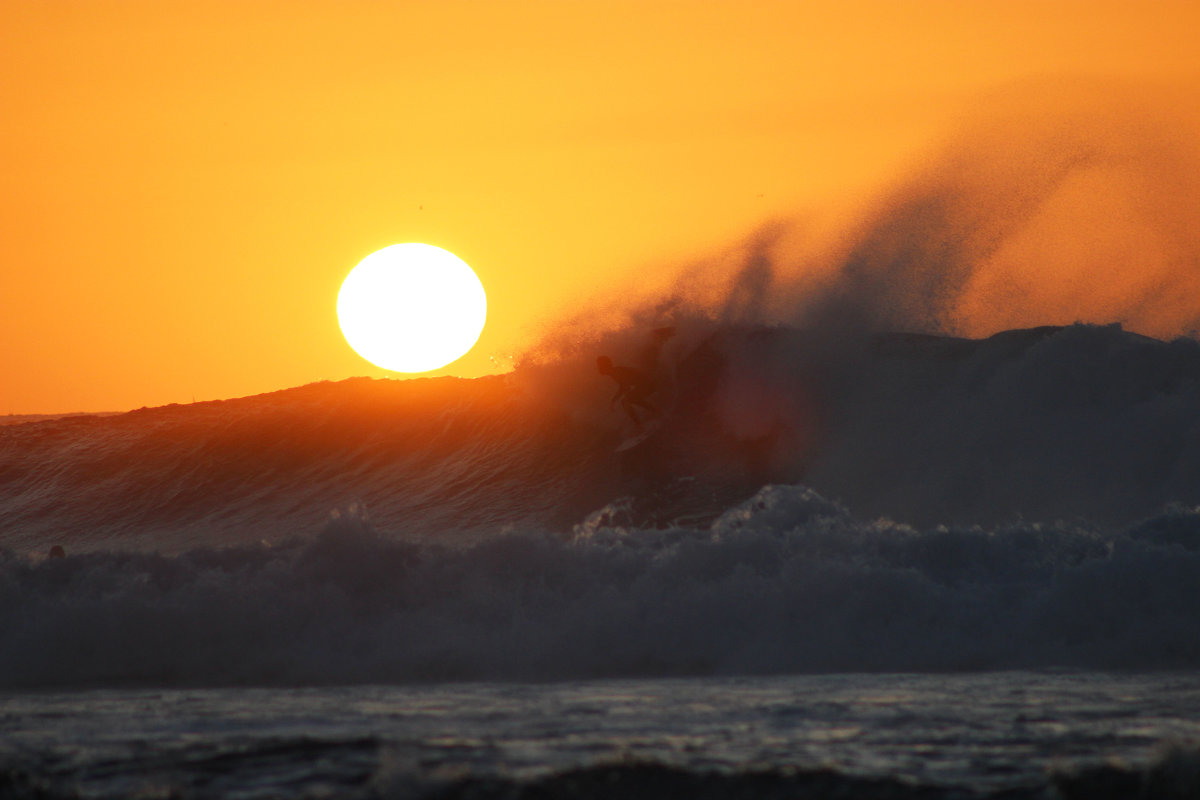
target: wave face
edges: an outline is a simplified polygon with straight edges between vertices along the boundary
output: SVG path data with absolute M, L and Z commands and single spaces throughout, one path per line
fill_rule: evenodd
M 1051 667 L 1189 669 L 1200 664 L 1200 345 L 1190 340 L 1160 342 L 1110 327 L 1077 326 L 1005 332 L 983 340 L 906 335 L 830 339 L 809 330 L 685 324 L 654 354 L 667 421 L 644 445 L 614 453 L 627 433 L 607 406 L 612 386 L 583 358 L 477 380 L 345 381 L 238 400 L 6 426 L 0 432 L 0 570 L 0 686 L 231 685 L 883 670 L 947 670 Z M 622 362 L 639 358 L 613 339 L 600 344 Z M 43 557 L 52 544 L 65 548 L 66 558 Z
M 169 551 L 316 534 L 334 510 L 367 503 L 378 518 L 402 531 L 493 529 L 501 524 L 557 519 L 559 504 L 595 481 L 588 466 L 600 451 L 594 446 L 597 432 L 569 425 L 562 415 L 526 402 L 500 377 L 469 381 L 448 379 L 401 382 L 351 379 L 236 400 L 146 409 L 110 417 L 81 417 L 6 427 L 0 434 L 0 484 L 5 546 L 30 549 L 54 542 L 74 551 L 116 546 Z

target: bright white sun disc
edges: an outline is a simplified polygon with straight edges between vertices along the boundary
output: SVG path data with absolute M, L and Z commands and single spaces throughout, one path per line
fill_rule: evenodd
M 479 338 L 486 319 L 486 294 L 476 274 L 465 262 L 446 250 L 428 244 L 408 243 L 389 246 L 367 256 L 346 277 L 338 294 L 337 309 L 339 324 L 348 343 L 361 356 L 380 367 L 399 372 L 424 372 L 442 367 L 467 353 Z

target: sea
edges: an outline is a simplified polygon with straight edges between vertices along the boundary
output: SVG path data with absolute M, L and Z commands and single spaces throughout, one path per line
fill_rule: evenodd
M 486 378 L 349 379 L 231 400 L 52 418 L 9 418 L 0 429 L 0 798 L 1200 798 L 1200 342 L 1152 339 L 1109 324 L 1007 330 L 979 340 L 917 333 L 864 334 L 680 318 L 650 331 L 629 329 Z M 594 367 L 599 352 L 657 376 L 658 429 L 623 451 L 637 430 L 610 401 L 615 386 Z

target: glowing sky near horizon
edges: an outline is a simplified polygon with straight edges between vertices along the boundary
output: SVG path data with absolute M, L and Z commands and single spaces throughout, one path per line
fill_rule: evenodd
M 0 6 L 0 100 L 0 254 L 0 414 L 106 410 L 238 396 L 371 372 L 339 333 L 335 305 L 340 280 L 366 255 L 394 242 L 421 241 L 449 249 L 473 266 L 489 293 L 489 324 L 475 349 L 444 374 L 477 375 L 501 368 L 554 317 L 626 282 L 650 283 L 778 216 L 841 213 L 920 164 L 982 94 L 1025 81 L 1072 75 L 1188 89 L 1200 85 L 1196 38 L 1200 8 L 1193 2 L 1048 2 L 1044 0 L 787 2 L 334 2 L 7 1 Z

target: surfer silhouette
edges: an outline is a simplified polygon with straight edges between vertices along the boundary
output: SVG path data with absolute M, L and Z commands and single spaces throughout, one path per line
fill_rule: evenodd
M 615 365 L 610 357 L 602 355 L 597 358 L 596 362 L 599 373 L 611 377 L 619 385 L 610 403 L 610 408 L 614 410 L 619 399 L 625 412 L 633 422 L 637 430 L 641 431 L 642 421 L 637 412 L 638 407 L 649 412 L 649 418 L 656 417 L 661 413 L 648 398 L 655 388 L 655 380 L 651 375 L 636 368 Z

